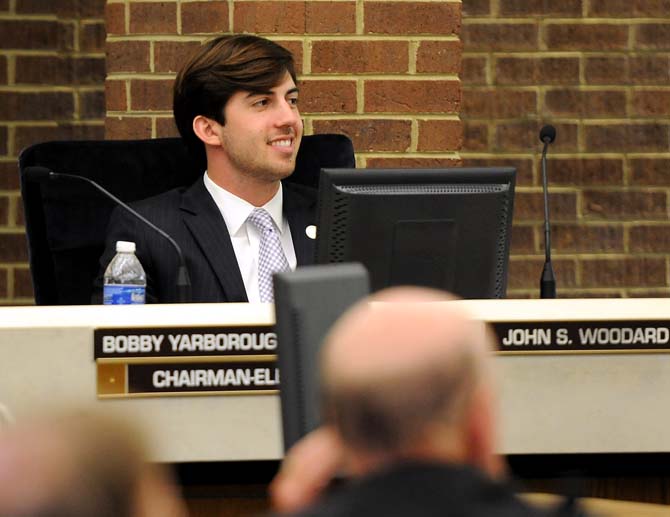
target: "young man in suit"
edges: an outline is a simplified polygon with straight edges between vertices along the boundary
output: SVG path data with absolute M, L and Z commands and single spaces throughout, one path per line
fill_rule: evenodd
M 175 80 L 173 109 L 177 128 L 190 150 L 206 154 L 207 170 L 190 188 L 174 190 L 132 205 L 136 210 L 175 239 L 182 249 L 191 281 L 191 302 L 272 302 L 272 273 L 311 262 L 314 242 L 306 233 L 306 228 L 314 224 L 316 193 L 313 189 L 281 183 L 293 172 L 303 130 L 298 105 L 298 91 L 293 57 L 289 51 L 269 40 L 251 35 L 220 36 L 205 44 L 183 67 Z M 111 216 L 97 287 L 101 287 L 104 270 L 114 255 L 115 241 L 124 240 L 136 242 L 137 255 L 147 274 L 147 302 L 179 302 L 176 284 L 178 257 L 167 241 L 119 208 Z
M 355 305 L 333 327 L 323 345 L 320 374 L 325 425 L 307 436 L 290 451 L 271 487 L 273 501 L 278 510 L 305 517 L 410 516 L 502 516 L 579 515 L 563 506 L 564 513 L 544 513 L 522 502 L 503 481 L 504 471 L 502 460 L 496 453 L 495 386 L 490 355 L 495 345 L 491 332 L 482 322 L 473 320 L 459 308 L 440 302 L 449 299 L 446 293 L 420 288 L 394 288 Z M 325 489 L 336 474 L 349 478 L 331 491 Z M 387 303 L 369 304 L 370 300 Z

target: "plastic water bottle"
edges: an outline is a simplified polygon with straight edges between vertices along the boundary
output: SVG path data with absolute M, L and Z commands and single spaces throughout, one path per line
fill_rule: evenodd
M 105 271 L 104 278 L 103 303 L 107 305 L 124 304 L 145 304 L 146 275 L 142 266 L 135 254 L 136 246 L 134 242 L 116 241 L 116 254 Z

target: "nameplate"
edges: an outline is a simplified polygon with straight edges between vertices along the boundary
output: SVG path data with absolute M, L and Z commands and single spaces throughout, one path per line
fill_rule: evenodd
M 277 338 L 272 325 L 259 326 L 194 327 L 182 328 L 132 328 L 94 329 L 94 359 L 102 359 L 140 357 L 213 356 L 267 355 L 276 353 Z
M 246 326 L 136 328 L 102 328 L 94 330 L 94 357 L 97 364 L 97 393 L 100 398 L 121 397 L 188 395 L 224 395 L 229 394 L 244 395 L 277 394 L 279 384 L 279 374 L 276 361 L 277 338 L 272 325 Z
M 506 322 L 491 322 L 498 339 L 498 351 L 514 353 L 539 353 L 582 352 L 587 353 L 612 352 L 670 351 L 670 320 L 610 321 L 598 321 Z

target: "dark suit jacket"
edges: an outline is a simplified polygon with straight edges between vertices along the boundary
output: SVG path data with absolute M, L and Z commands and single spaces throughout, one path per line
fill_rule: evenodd
M 192 286 L 192 302 L 244 302 L 248 301 L 230 237 L 219 209 L 200 178 L 191 187 L 175 189 L 130 205 L 137 211 L 172 237 L 180 246 L 184 255 Z M 173 303 L 178 301 L 176 280 L 179 262 L 176 252 L 166 239 L 119 207 L 112 214 L 108 228 L 105 249 L 100 261 L 100 271 L 95 283 L 93 298 L 94 303 L 101 303 L 104 271 L 115 254 L 115 243 L 119 240 L 136 242 L 136 253 L 147 275 L 147 303 Z M 285 182 L 283 186 L 283 211 L 289 222 L 298 265 L 313 264 L 315 241 L 306 236 L 305 228 L 315 223 L 316 189 Z
M 465 466 L 430 463 L 414 463 L 394 467 L 390 469 L 341 486 L 315 506 L 296 515 L 300 517 L 452 517 L 506 517 L 575 516 L 582 515 L 570 507 L 542 511 L 528 505 L 516 497 L 508 486 L 491 480 L 475 469 Z

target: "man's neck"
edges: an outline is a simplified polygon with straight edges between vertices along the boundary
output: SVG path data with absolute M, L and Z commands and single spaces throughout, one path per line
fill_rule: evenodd
M 217 174 L 208 170 L 208 175 L 211 180 L 220 187 L 251 204 L 256 207 L 260 207 L 264 205 L 275 196 L 279 188 L 280 184 L 279 180 L 273 182 L 259 181 L 254 178 L 245 178 L 229 177 L 223 174 Z

